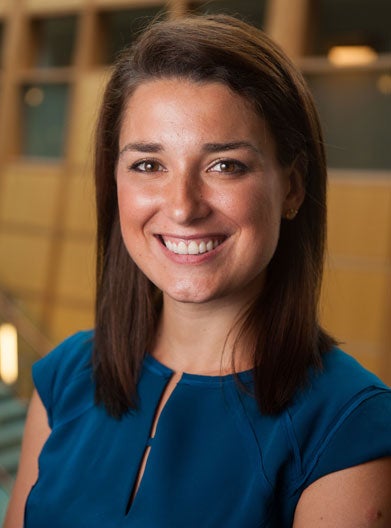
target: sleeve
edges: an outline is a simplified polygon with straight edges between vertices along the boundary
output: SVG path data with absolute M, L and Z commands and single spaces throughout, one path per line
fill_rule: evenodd
M 355 359 L 338 349 L 335 349 L 324 358 L 324 368 L 312 375 L 308 388 L 300 393 L 290 409 L 286 427 L 289 435 L 294 462 L 291 467 L 288 489 L 295 494 L 301 492 L 316 480 L 328 474 L 380 458 L 391 455 L 391 391 L 380 379 L 360 365 Z
M 391 455 L 391 391 L 383 390 L 362 401 L 343 421 L 318 451 L 315 462 L 306 482 L 307 486 L 321 477 L 333 472 Z
M 74 382 L 87 372 L 88 377 L 91 377 L 91 358 L 93 333 L 90 331 L 83 331 L 75 334 L 69 337 L 48 354 L 33 365 L 32 372 L 33 381 L 38 393 L 47 412 L 49 426 L 53 429 L 56 418 L 63 407 L 63 401 L 68 389 Z

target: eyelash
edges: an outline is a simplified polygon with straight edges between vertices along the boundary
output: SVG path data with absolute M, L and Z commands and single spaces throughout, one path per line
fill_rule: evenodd
M 156 172 L 161 170 L 165 171 L 164 167 L 156 160 L 152 159 L 146 159 L 144 160 L 138 161 L 133 164 L 129 167 L 129 170 L 140 172 L 151 173 Z M 141 167 L 143 165 L 154 165 L 158 167 L 157 170 L 147 170 L 145 166 L 143 170 Z
M 245 164 L 235 159 L 225 158 L 226 159 L 221 159 L 215 162 L 208 168 L 208 172 L 219 172 L 225 174 L 242 174 L 246 172 L 248 168 Z M 232 170 L 214 170 L 219 165 L 226 165 L 228 166 L 233 165 L 236 167 Z

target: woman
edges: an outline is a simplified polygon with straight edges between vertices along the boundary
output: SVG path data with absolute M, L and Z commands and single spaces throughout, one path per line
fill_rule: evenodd
M 35 393 L 30 407 L 20 468 L 5 527 L 22 527 L 25 504 L 25 527 L 174 527 L 249 528 L 254 527 L 339 528 L 391 526 L 391 393 L 383 383 L 334 346 L 334 340 L 318 326 L 317 309 L 324 251 L 326 170 L 322 138 L 312 99 L 302 78 L 284 54 L 263 33 L 233 18 L 213 16 L 156 23 L 121 57 L 108 84 L 97 129 L 96 168 L 98 243 L 96 329 L 74 335 L 34 366 Z

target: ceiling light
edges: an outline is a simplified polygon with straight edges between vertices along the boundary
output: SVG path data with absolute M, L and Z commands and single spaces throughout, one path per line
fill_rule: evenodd
M 17 332 L 15 327 L 11 324 L 2 324 L 0 327 L 0 378 L 7 384 L 12 384 L 18 379 L 18 363 L 17 340 Z
M 331 48 L 328 54 L 328 58 L 331 63 L 337 66 L 351 66 L 368 64 L 376 60 L 378 56 L 375 50 L 369 46 L 360 46 L 335 46 Z

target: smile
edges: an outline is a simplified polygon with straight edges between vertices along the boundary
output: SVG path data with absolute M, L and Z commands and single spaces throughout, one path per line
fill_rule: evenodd
M 194 240 L 181 240 L 177 242 L 161 237 L 163 243 L 168 250 L 174 253 L 182 255 L 197 255 L 206 253 L 218 247 L 223 241 L 222 239 L 208 239 L 196 241 Z

